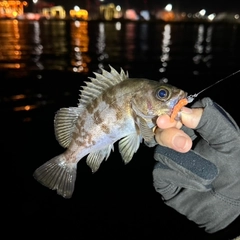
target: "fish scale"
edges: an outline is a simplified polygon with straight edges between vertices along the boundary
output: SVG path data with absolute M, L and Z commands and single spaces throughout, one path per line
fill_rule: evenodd
M 119 74 L 114 68 L 110 66 L 110 72 L 102 69 L 102 74 L 94 73 L 96 78 L 90 77 L 90 81 L 80 90 L 80 98 L 77 107 L 62 108 L 56 114 L 54 120 L 54 126 L 56 139 L 62 147 L 67 150 L 51 159 L 35 170 L 34 175 L 35 179 L 45 186 L 53 190 L 65 198 L 70 198 L 73 194 L 77 170 L 77 163 L 86 156 L 87 165 L 91 168 L 92 172 L 96 172 L 99 168 L 103 160 L 107 160 L 114 148 L 114 144 L 118 141 L 118 149 L 125 164 L 131 161 L 143 140 L 149 147 L 154 139 L 154 133 L 153 128 L 157 126 L 155 122 L 158 115 L 165 114 L 171 115 L 173 108 L 178 101 L 186 97 L 187 93 L 182 90 L 163 82 L 140 78 L 129 78 L 128 74 L 121 69 Z

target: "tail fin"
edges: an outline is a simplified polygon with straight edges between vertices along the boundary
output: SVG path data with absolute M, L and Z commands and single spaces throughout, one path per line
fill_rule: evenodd
M 35 179 L 45 186 L 53 190 L 57 190 L 57 193 L 65 198 L 71 198 L 72 194 L 73 194 L 76 175 L 77 164 L 75 163 L 68 163 L 65 158 L 64 153 L 53 158 L 35 170 L 34 174 L 33 175 Z

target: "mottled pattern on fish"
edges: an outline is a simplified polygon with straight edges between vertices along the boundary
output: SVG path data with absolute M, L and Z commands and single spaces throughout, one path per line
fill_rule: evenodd
M 86 160 L 93 173 L 96 172 L 104 159 L 107 160 L 114 147 L 114 143 L 119 141 L 118 148 L 124 162 L 128 163 L 138 149 L 143 139 L 149 145 L 154 137 L 154 133 L 152 129 L 156 126 L 155 122 L 157 117 L 162 114 L 171 114 L 173 108 L 180 99 L 187 97 L 185 92 L 171 85 L 153 80 L 128 78 L 128 74 L 121 69 L 120 73 L 110 66 L 110 73 L 102 68 L 102 74 L 94 73 L 96 77 L 91 79 L 86 84 L 81 91 L 78 107 L 63 108 L 58 111 L 54 120 L 56 138 L 62 147 L 67 148 L 65 152 L 55 157 L 38 168 L 34 173 L 34 177 L 40 182 L 51 189 L 57 190 L 57 193 L 66 198 L 70 198 L 74 190 L 74 185 L 76 177 L 77 163 L 84 157 L 88 155 Z

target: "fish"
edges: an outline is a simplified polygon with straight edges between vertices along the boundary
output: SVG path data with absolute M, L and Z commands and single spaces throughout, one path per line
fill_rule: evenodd
M 103 160 L 107 160 L 114 149 L 115 142 L 118 142 L 118 149 L 122 159 L 125 164 L 129 163 L 143 142 L 150 147 L 155 145 L 154 136 L 154 131 L 157 117 L 163 114 L 171 115 L 174 107 L 179 101 L 187 96 L 186 92 L 163 81 L 159 81 L 142 78 L 130 78 L 128 73 L 121 68 L 119 72 L 109 64 L 110 71 L 101 68 L 101 73 L 93 72 L 96 77 L 90 77 L 80 89 L 79 101 L 76 107 L 60 108 L 56 113 L 54 119 L 54 128 L 56 140 L 66 151 L 54 157 L 36 169 L 33 174 L 34 178 L 43 185 L 55 191 L 64 198 L 71 198 L 74 191 L 75 182 L 77 174 L 77 163 L 86 156 L 86 162 L 94 174 L 98 170 Z

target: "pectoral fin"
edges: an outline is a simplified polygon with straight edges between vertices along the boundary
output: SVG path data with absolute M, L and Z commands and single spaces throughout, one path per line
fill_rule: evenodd
M 68 108 L 63 108 L 58 111 L 55 116 L 54 121 L 55 134 L 56 138 L 61 146 L 65 148 L 67 148 L 71 142 L 72 134 L 76 121 L 79 115 L 82 110 L 80 107 L 72 107 Z
M 145 120 L 143 118 L 139 117 L 138 118 L 138 123 L 140 124 L 138 124 L 140 131 L 141 134 L 147 146 L 151 147 L 155 145 L 154 133 L 153 128 L 149 128 L 149 126 Z M 154 145 L 153 144 L 154 142 Z
M 136 133 L 138 132 L 134 133 L 125 137 L 119 141 L 119 151 L 122 157 L 122 158 L 126 164 L 132 159 L 133 155 L 138 149 L 140 145 L 142 139 L 140 134 Z
M 95 172 L 99 169 L 100 165 L 104 159 L 107 160 L 112 150 L 114 149 L 113 144 L 111 144 L 106 147 L 98 151 L 90 153 L 87 158 L 86 162 L 87 164 L 91 169 L 93 173 Z
M 146 115 L 144 114 L 139 110 L 134 102 L 132 102 L 133 115 L 134 115 L 135 122 L 138 127 L 140 131 L 141 136 L 143 137 L 146 144 L 147 145 L 150 147 L 155 145 L 154 133 L 153 128 L 157 125 L 153 123 L 156 121 L 152 119 L 154 119 L 154 116 L 150 115 Z

